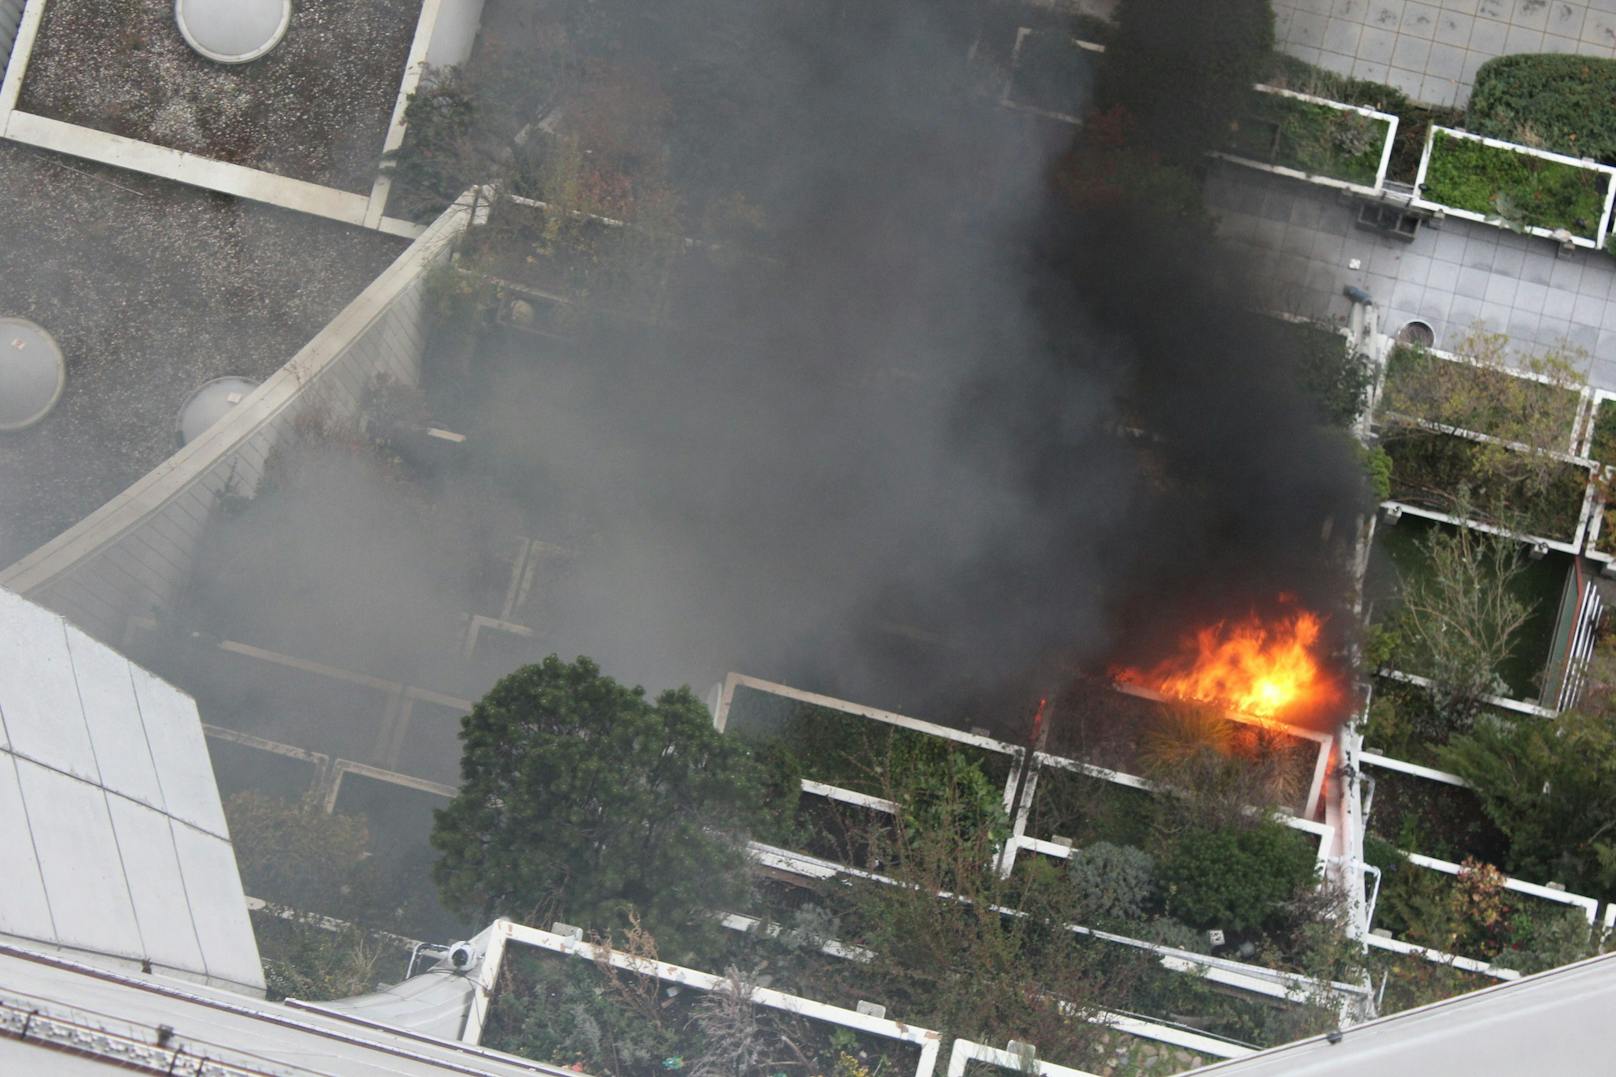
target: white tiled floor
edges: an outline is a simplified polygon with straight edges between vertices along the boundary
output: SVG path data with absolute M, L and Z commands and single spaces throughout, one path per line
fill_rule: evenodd
M 1476 68 L 1495 56 L 1526 52 L 1557 52 L 1616 58 L 1616 0 L 1292 0 L 1274 0 L 1278 47 L 1302 59 L 1338 73 L 1394 85 L 1416 100 L 1437 105 L 1463 105 L 1468 99 Z

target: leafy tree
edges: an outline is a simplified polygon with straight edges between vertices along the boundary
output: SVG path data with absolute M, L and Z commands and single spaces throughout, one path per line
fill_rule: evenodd
M 1269 0 L 1223 0 L 1217 4 L 1196 0 L 1119 0 L 1114 16 L 1119 26 L 1108 49 L 1102 77 L 1102 95 L 1109 103 L 1124 105 L 1138 121 L 1142 142 L 1173 162 L 1194 166 L 1205 152 L 1223 144 L 1233 120 L 1266 69 L 1274 42 L 1273 15 Z
M 702 703 L 685 687 L 647 701 L 642 689 L 619 685 L 585 657 L 568 664 L 553 655 L 502 679 L 462 722 L 462 787 L 454 801 L 436 813 L 432 844 L 442 854 L 433 871 L 445 903 L 472 918 L 503 916 L 541 925 L 560 918 L 601 930 L 624 925 L 632 913 L 680 960 L 689 945 L 712 930 L 710 911 L 733 906 L 744 898 L 749 881 L 744 842 L 751 827 L 767 816 L 762 771 L 741 742 L 717 734 Z
M 1466 527 L 1430 527 L 1421 542 L 1425 570 L 1407 574 L 1401 581 L 1401 605 L 1396 630 L 1399 642 L 1398 661 L 1432 678 L 1430 693 L 1435 714 L 1451 729 L 1466 729 L 1475 718 L 1484 696 L 1498 693 L 1502 687 L 1499 670 L 1515 651 L 1520 631 L 1529 619 L 1530 609 L 1517 593 L 1516 581 L 1526 568 L 1519 542 Z
M 1581 707 L 1552 720 L 1508 722 L 1483 717 L 1467 735 L 1457 738 L 1438 752 L 1441 764 L 1470 782 L 1489 817 L 1510 839 L 1508 865 L 1511 870 L 1535 879 L 1562 881 L 1577 892 L 1600 892 L 1616 887 L 1616 711 L 1603 688 Z
M 1034 859 L 1012 879 L 1002 879 L 992 868 L 1001 833 L 968 782 L 932 789 L 923 817 L 905 811 L 887 825 L 872 825 L 865 840 L 896 885 L 856 882 L 840 896 L 850 906 L 843 920 L 853 925 L 860 944 L 876 953 L 875 960 L 853 972 L 861 997 L 877 997 L 899 1007 L 907 1019 L 956 1035 L 993 1043 L 1015 1038 L 1037 1043 L 1044 1057 L 1076 1060 L 1091 1054 L 1103 1031 L 1095 1022 L 1097 1008 L 1121 996 L 1143 969 L 1128 956 L 1115 954 L 1058 925 L 1079 922 L 1083 901 L 1063 870 Z M 881 794 L 901 804 L 913 803 L 913 776 L 894 770 Z

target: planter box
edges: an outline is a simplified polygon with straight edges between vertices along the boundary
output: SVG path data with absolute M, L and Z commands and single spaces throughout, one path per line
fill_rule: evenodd
M 1251 103 L 1238 122 L 1227 147 L 1213 156 L 1260 170 L 1376 197 L 1382 192 L 1400 119 L 1390 114 L 1259 84 Z
M 501 971 L 514 945 L 537 950 L 543 959 L 555 961 L 583 961 L 591 972 L 603 965 L 635 977 L 649 979 L 677 990 L 703 993 L 725 989 L 729 982 L 726 977 L 609 950 L 568 937 L 499 920 L 472 944 L 486 948 L 478 972 L 476 997 L 461 1040 L 472 1044 L 480 1043 L 493 1006 L 499 1004 L 496 992 L 501 980 Z M 912 1072 L 917 1077 L 931 1077 L 937 1061 L 942 1037 L 937 1032 L 796 996 L 767 987 L 755 987 L 750 1000 L 756 1006 L 809 1019 L 814 1024 L 849 1030 L 884 1053 L 903 1058 L 895 1072 Z M 557 1019 L 571 1021 L 572 1017 L 558 1012 Z
M 1590 249 L 1602 248 L 1609 232 L 1616 168 L 1435 125 L 1429 131 L 1418 171 L 1411 205 Z M 1505 218 L 1507 208 L 1515 215 L 1513 220 Z M 1513 209 L 1503 204 L 1504 199 L 1512 199 Z
M 1383 384 L 1376 393 L 1376 421 L 1397 417 L 1428 423 L 1439 429 L 1449 429 L 1507 441 L 1512 433 L 1510 409 L 1497 407 L 1499 399 L 1516 394 L 1521 412 L 1557 414 L 1563 418 L 1565 439 L 1555 451 L 1569 458 L 1584 459 L 1589 415 L 1595 393 L 1585 388 L 1558 384 L 1548 375 L 1480 363 L 1458 354 L 1396 343 L 1387 357 Z M 1437 415 L 1428 408 L 1419 414 L 1404 414 L 1393 407 L 1400 390 L 1406 393 L 1423 373 L 1433 383 L 1428 391 L 1437 395 L 1449 392 L 1449 406 Z M 1489 389 L 1484 399 L 1476 399 L 1473 392 L 1477 386 Z M 1616 425 L 1616 407 L 1612 407 L 1612 422 Z
M 1569 554 L 1579 553 L 1593 509 L 1592 465 L 1569 457 L 1559 458 L 1562 471 L 1540 504 L 1523 513 L 1521 532 L 1478 518 L 1462 520 L 1439 507 L 1462 484 L 1469 484 L 1475 472 L 1474 456 L 1487 444 L 1511 446 L 1483 435 L 1420 423 L 1421 430 L 1394 439 L 1382 439 L 1382 447 L 1393 460 L 1391 495 L 1381 506 L 1396 515 L 1408 514 L 1504 536 Z
M 1599 904 L 1598 899 L 1569 893 L 1505 876 L 1503 887 L 1508 894 L 1521 896 L 1510 899 L 1526 907 L 1538 909 L 1577 908 L 1593 929 Z M 1471 954 L 1453 954 L 1422 946 L 1393 934 L 1391 938 L 1371 934 L 1370 939 L 1401 944 L 1402 952 L 1415 953 L 1429 960 L 1448 963 L 1468 971 L 1480 972 L 1498 979 L 1517 979 L 1522 973 L 1510 967 L 1506 955 L 1488 959 Z M 1425 872 L 1456 878 L 1463 871 L 1462 864 L 1416 853 L 1404 852 L 1405 861 L 1397 865 L 1396 871 Z M 1376 919 L 1385 919 L 1381 899 L 1385 896 L 1383 886 L 1370 910 L 1370 925 L 1373 929 Z
M 1075 125 L 1080 124 L 1092 101 L 1098 70 L 1098 59 L 1105 51 L 1104 46 L 1079 40 L 1060 30 L 1019 27 L 1011 57 L 1009 74 L 998 101 L 1003 106 Z

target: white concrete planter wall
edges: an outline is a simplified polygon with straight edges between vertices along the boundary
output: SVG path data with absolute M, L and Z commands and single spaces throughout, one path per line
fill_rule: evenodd
M 1174 795 L 1174 790 L 1146 779 L 1071 759 L 1038 751 L 1033 753 L 1017 811 L 1013 817 L 1012 832 L 1000 861 L 1000 872 L 1007 877 L 1013 869 L 1015 860 L 1022 850 L 1066 860 L 1076 851 L 1072 846 L 1026 834 L 1041 775 L 1051 770 L 1075 774 L 1158 795 Z M 1335 831 L 1332 825 L 1280 812 L 1274 817 L 1286 826 L 1315 836 L 1318 840 L 1316 863 L 1322 877 L 1333 850 Z M 1333 739 L 1322 734 L 1316 734 L 1321 748 L 1310 789 L 1310 803 L 1316 803 L 1326 775 Z
M 252 493 L 260 479 L 271 448 L 311 407 L 337 419 L 358 416 L 367 390 L 379 373 L 411 385 L 417 383 L 425 340 L 424 295 L 426 272 L 446 259 L 472 217 L 471 191 L 432 225 L 281 369 L 266 379 L 220 422 L 68 531 L 0 572 L 0 584 L 68 617 L 97 637 L 117 645 L 131 620 L 166 608 L 188 577 L 191 555 L 222 495 Z
M 1248 159 L 1228 152 L 1214 151 L 1211 156 L 1257 170 L 1301 180 L 1323 186 L 1376 198 L 1383 192 L 1400 118 L 1391 114 L 1258 83 L 1254 89 L 1266 94 L 1300 101 L 1358 115 L 1385 125 L 1377 173 L 1373 185 L 1365 185 L 1330 176 Z
M 1023 748 L 982 735 L 971 733 L 768 681 L 732 672 L 726 677 L 714 714 L 714 726 L 721 733 L 725 732 L 729 722 L 737 688 L 745 688 L 786 700 L 826 709 L 939 739 L 968 748 L 1005 756 L 1008 773 L 1001 795 L 1001 803 L 1007 817 L 1014 814 L 1016 790 L 1026 752 Z M 897 815 L 897 805 L 882 798 L 805 777 L 800 781 L 803 792 L 889 815 Z
M 1342 1008 L 1360 1003 L 1370 995 L 1369 986 L 1317 980 L 1304 975 L 1173 947 L 1083 925 L 1067 924 L 1067 930 L 1112 945 L 1123 946 L 1155 955 L 1165 970 L 1201 978 L 1239 992 L 1283 1004 L 1294 1004 L 1298 999 L 1321 994 L 1332 997 Z M 762 867 L 804 879 L 824 881 L 841 877 L 856 878 L 885 885 L 898 885 L 886 876 L 798 852 L 754 842 L 749 845 L 750 853 Z M 1020 912 L 1006 908 L 997 910 L 1008 916 L 1025 916 Z M 938 900 L 962 900 L 950 894 L 938 893 Z
M 0 92 L 0 136 L 41 148 L 228 194 L 408 238 L 419 236 L 424 229 L 416 223 L 384 216 L 390 182 L 380 173 L 368 196 L 205 157 L 17 110 L 17 105 L 29 60 L 47 0 L 27 0 Z M 378 148 L 377 167 L 384 154 L 401 146 L 404 135 L 403 113 L 426 65 L 462 62 L 469 54 L 481 14 L 483 0 L 424 0 L 384 145 Z
M 512 945 L 529 946 L 569 958 L 605 963 L 623 971 L 704 992 L 726 989 L 728 978 L 659 961 L 648 960 L 595 946 L 570 937 L 532 928 L 501 919 L 473 940 L 483 950 L 475 994 L 460 1041 L 476 1045 L 480 1042 L 505 959 Z M 750 998 L 757 1005 L 915 1047 L 919 1055 L 913 1077 L 929 1077 L 934 1072 L 940 1050 L 941 1037 L 938 1032 L 758 986 Z
M 1425 947 L 1399 939 L 1372 933 L 1364 941 L 1378 948 L 1411 955 L 1502 980 L 1519 979 L 1522 973 L 1505 965 Z M 1506 876 L 1504 886 L 1507 891 L 1528 896 L 1539 901 L 1579 909 L 1593 930 L 1600 903 L 1598 899 L 1569 893 Z M 1456 877 L 1464 870 L 1460 864 L 1403 850 L 1407 865 Z M 1375 907 L 1370 910 L 1372 929 Z
M 1466 220 L 1515 230 L 1509 223 L 1497 216 L 1435 202 L 1424 197 L 1425 182 L 1438 133 L 1451 138 L 1479 142 L 1494 149 L 1516 153 L 1599 174 L 1605 178 L 1605 192 L 1602 214 L 1592 236 L 1570 235 L 1569 242 L 1587 249 L 1602 249 L 1610 230 L 1613 202 L 1616 198 L 1616 168 L 1598 164 L 1589 159 L 1581 159 L 1490 138 L 1457 129 L 1432 125 L 1426 140 L 1416 178 L 1413 206 Z M 1555 231 L 1535 226 L 1524 226 L 1526 234 L 1557 241 L 1567 241 L 1565 237 Z

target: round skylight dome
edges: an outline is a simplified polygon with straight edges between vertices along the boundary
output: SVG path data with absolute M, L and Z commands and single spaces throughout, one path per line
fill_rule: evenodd
M 40 327 L 24 319 L 0 318 L 0 430 L 19 430 L 32 425 L 46 416 L 56 404 L 65 384 L 65 365 L 60 351 L 52 337 Z
M 209 381 L 196 390 L 182 407 L 178 421 L 178 438 L 181 446 L 187 444 L 204 433 L 227 414 L 254 388 L 256 383 L 239 377 L 227 376 Z
M 180 32 L 190 46 L 208 59 L 227 64 L 243 63 L 256 59 L 271 50 L 285 34 L 292 15 L 292 0 L 175 0 L 175 16 Z

